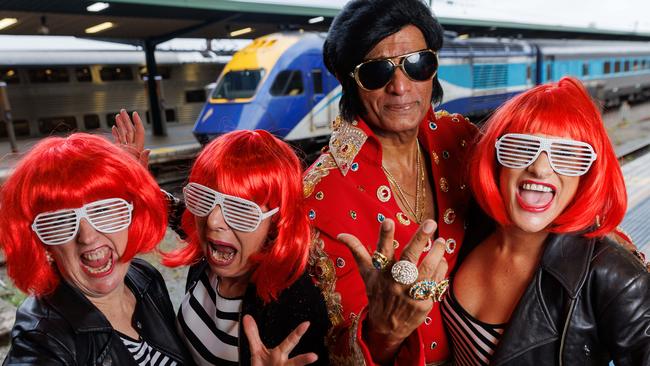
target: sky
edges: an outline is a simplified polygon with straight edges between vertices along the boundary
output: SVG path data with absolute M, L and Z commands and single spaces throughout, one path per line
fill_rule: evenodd
M 593 28 L 598 29 L 650 33 L 650 0 L 645 0 L 425 0 L 432 3 L 434 13 L 439 17 L 527 23 L 544 25 Z M 246 2 L 254 1 L 275 4 L 290 4 L 340 9 L 348 0 L 235 0 Z
M 611 30 L 618 30 L 645 33 L 650 33 L 650 1 L 645 0 L 501 0 L 433 0 L 433 10 L 440 17 L 467 18 L 489 20 L 512 21 L 535 24 L 569 26 Z

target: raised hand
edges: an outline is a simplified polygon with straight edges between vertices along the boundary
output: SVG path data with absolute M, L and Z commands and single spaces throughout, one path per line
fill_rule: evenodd
M 255 320 L 249 315 L 245 315 L 243 319 L 243 328 L 249 342 L 251 355 L 251 366 L 277 366 L 275 365 L 297 366 L 307 365 L 316 361 L 319 357 L 314 353 L 308 353 L 299 355 L 289 359 L 289 354 L 299 342 L 301 338 L 306 332 L 309 326 L 309 322 L 303 322 L 287 336 L 287 338 L 275 348 L 269 349 L 262 343 Z
M 387 260 L 377 262 L 377 268 L 373 263 L 373 258 L 364 244 L 351 234 L 341 234 L 336 238 L 348 246 L 354 257 L 365 285 L 368 299 L 368 314 L 363 326 L 363 337 L 370 350 L 375 362 L 382 363 L 391 362 L 403 341 L 422 324 L 433 306 L 432 297 L 426 296 L 422 299 L 416 300 L 408 294 L 412 286 L 398 283 L 391 273 L 391 268 L 394 262 L 394 249 L 392 244 L 394 235 L 395 223 L 387 218 L 381 225 L 376 251 Z M 444 240 L 439 238 L 434 243 L 432 247 L 417 268 L 418 276 L 414 283 L 433 280 L 438 284 L 443 280 L 448 268 L 444 255 Z M 433 220 L 425 220 L 403 251 L 399 260 L 417 264 L 420 256 L 437 226 Z
M 115 144 L 126 151 L 138 160 L 146 167 L 148 167 L 148 165 L 150 150 L 144 149 L 145 135 L 145 131 L 144 126 L 137 112 L 133 112 L 133 119 L 130 118 L 126 110 L 122 109 L 115 117 L 116 124 L 112 127 L 111 132 L 113 136 Z

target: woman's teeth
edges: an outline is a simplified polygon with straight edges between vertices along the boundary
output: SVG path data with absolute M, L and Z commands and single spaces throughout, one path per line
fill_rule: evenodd
M 102 274 L 108 272 L 112 267 L 113 263 L 112 252 L 110 248 L 104 246 L 99 248 L 92 251 L 86 252 L 81 254 L 81 263 L 86 271 L 92 274 Z
M 212 257 L 216 260 L 222 262 L 226 262 L 231 260 L 237 252 L 233 248 L 225 246 L 217 245 L 211 245 L 210 248 Z
M 109 271 L 111 268 L 113 264 L 113 259 L 109 258 L 105 265 L 101 267 L 96 269 L 92 267 L 85 266 L 88 271 L 93 274 L 101 274 Z
M 82 254 L 82 257 L 90 261 L 94 261 L 99 260 L 105 257 L 106 253 L 109 250 L 106 248 L 102 248 L 99 250 L 88 253 Z
M 521 188 L 525 190 L 542 192 L 546 192 L 550 193 L 554 191 L 549 187 L 544 185 L 536 184 L 526 183 L 524 184 L 523 184 Z

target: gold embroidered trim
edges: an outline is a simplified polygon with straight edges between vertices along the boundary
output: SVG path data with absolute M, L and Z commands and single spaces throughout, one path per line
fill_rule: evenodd
M 324 153 L 319 157 L 311 168 L 307 171 L 305 173 L 303 180 L 303 192 L 304 198 L 308 198 L 313 192 L 315 188 L 323 177 L 327 176 L 329 174 L 329 170 L 336 169 L 336 164 L 332 157 L 329 153 Z
M 352 325 L 350 329 L 349 339 L 351 352 L 356 365 L 366 365 L 364 356 L 360 346 L 359 346 L 357 338 L 357 334 L 360 322 L 360 316 L 356 315 L 352 321 Z
M 331 365 L 342 366 L 357 366 L 358 364 L 359 363 L 355 363 L 355 360 L 353 355 L 338 355 L 333 352 L 330 352 L 329 356 L 329 360 Z
M 439 111 L 435 111 L 435 118 L 438 119 L 442 118 L 443 117 L 450 116 L 450 113 L 445 110 L 437 110 Z
M 332 134 L 329 143 L 330 153 L 344 177 L 347 174 L 354 159 L 367 139 L 366 133 L 361 129 L 353 125 L 353 123 L 343 120 L 341 116 L 337 116 L 335 120 L 332 124 Z
M 320 232 L 316 229 L 312 239 L 309 261 L 310 269 L 310 275 L 316 279 L 316 284 L 320 289 L 324 297 L 327 306 L 329 318 L 333 328 L 343 322 L 341 299 L 340 294 L 335 291 L 336 279 L 336 271 L 334 263 L 324 251 L 324 241 L 319 237 Z

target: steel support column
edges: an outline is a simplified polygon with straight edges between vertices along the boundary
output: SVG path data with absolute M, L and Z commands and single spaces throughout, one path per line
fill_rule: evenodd
M 161 96 L 159 94 L 159 90 L 156 84 L 156 76 L 158 75 L 157 64 L 155 58 L 155 51 L 157 43 L 151 40 L 146 40 L 144 43 L 144 48 L 146 60 L 147 74 L 147 86 L 149 106 L 149 115 L 151 120 L 153 136 L 166 136 L 167 134 L 166 122 L 163 117 L 162 109 Z
M 11 112 L 11 108 L 8 97 L 7 89 L 7 85 L 4 81 L 0 81 L 0 121 L 4 121 L 6 128 L 12 152 L 17 153 L 18 149 L 13 123 Z

